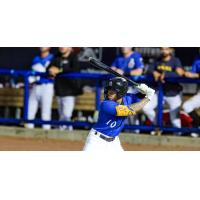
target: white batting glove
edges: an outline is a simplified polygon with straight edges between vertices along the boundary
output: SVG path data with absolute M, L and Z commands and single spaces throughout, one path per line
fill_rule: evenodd
M 147 84 L 140 84 L 136 87 L 142 94 L 146 94 L 146 98 L 149 98 L 147 99 L 151 100 L 155 93 L 155 90 L 154 90 L 146 85 Z
M 144 96 L 150 100 L 152 99 L 152 98 L 155 94 L 155 90 L 149 87 L 148 87 L 146 91 L 146 96 Z
M 147 94 L 147 90 L 149 87 L 145 84 L 139 84 L 139 85 L 135 87 L 143 94 Z

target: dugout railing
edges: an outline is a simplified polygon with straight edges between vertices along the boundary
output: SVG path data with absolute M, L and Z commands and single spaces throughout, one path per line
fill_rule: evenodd
M 44 121 L 40 119 L 28 120 L 28 109 L 29 87 L 29 76 L 42 76 L 46 74 L 40 73 L 36 73 L 32 71 L 26 70 L 0 69 L 0 75 L 4 75 L 18 77 L 22 77 L 24 83 L 23 106 L 23 116 L 21 119 L 11 118 L 0 118 L 0 123 L 3 124 L 17 124 L 17 125 L 25 123 L 33 123 L 37 125 L 47 124 L 56 125 L 71 125 L 75 127 L 88 127 L 90 128 L 93 124 L 89 122 L 85 121 L 60 121 L 58 120 Z M 124 129 L 128 129 L 132 130 L 137 129 L 147 131 L 158 130 L 170 132 L 196 132 L 200 133 L 200 128 L 188 128 L 184 127 L 180 128 L 170 127 L 163 126 L 163 96 L 162 84 L 160 82 L 157 89 L 158 95 L 157 121 L 157 125 L 145 126 L 147 125 L 126 125 Z M 101 100 L 101 96 L 102 82 L 112 77 L 112 76 L 108 74 L 91 73 L 87 73 L 70 73 L 62 75 L 67 78 L 89 79 L 94 81 L 96 89 L 95 92 L 96 93 L 95 104 L 96 109 L 98 111 Z M 191 83 L 200 84 L 200 79 L 193 79 L 182 77 L 177 78 L 166 78 L 165 80 L 169 82 L 175 83 L 179 82 L 180 83 L 192 84 Z M 138 77 L 131 77 L 131 79 L 137 82 L 142 82 L 148 84 L 153 82 L 153 77 L 149 76 L 140 76 Z

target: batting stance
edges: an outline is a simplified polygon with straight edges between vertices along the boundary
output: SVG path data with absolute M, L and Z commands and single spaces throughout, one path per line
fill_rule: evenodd
M 155 91 L 144 84 L 141 84 L 136 88 L 145 95 L 145 99 L 144 97 L 139 103 L 135 95 L 127 93 L 128 89 L 128 83 L 125 79 L 120 77 L 116 77 L 108 81 L 104 89 L 104 94 L 105 98 L 103 102 L 101 103 L 99 113 L 99 117 L 97 122 L 90 131 L 88 136 L 83 151 L 122 151 L 123 149 L 120 143 L 118 136 L 122 130 L 124 126 L 125 121 L 128 116 L 134 115 L 144 107 L 151 99 L 154 95 Z

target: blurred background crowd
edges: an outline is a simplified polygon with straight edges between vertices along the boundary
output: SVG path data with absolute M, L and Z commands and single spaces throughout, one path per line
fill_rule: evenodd
M 76 120 L 83 121 L 95 122 L 97 114 L 94 108 L 87 108 L 82 105 L 82 108 L 77 109 L 76 104 L 78 104 L 77 98 L 85 95 L 89 98 L 90 94 L 94 94 L 96 88 L 94 80 L 78 79 L 70 79 L 59 75 L 73 72 L 88 73 L 105 73 L 88 65 L 87 58 L 91 56 L 100 60 L 109 66 L 118 73 L 131 77 L 131 76 L 138 77 L 145 76 L 153 78 L 153 81 L 149 81 L 148 85 L 156 89 L 158 87 L 158 83 L 162 83 L 164 96 L 163 101 L 164 108 L 163 113 L 163 124 L 167 126 L 171 126 L 179 128 L 184 127 L 200 127 L 200 92 L 198 84 L 176 83 L 167 82 L 166 78 L 175 78 L 184 77 L 192 79 L 200 79 L 200 54 L 199 48 L 146 47 L 125 47 L 119 48 L 79 47 L 62 47 L 56 48 L 42 47 L 40 48 L 0 48 L 0 68 L 22 70 L 29 70 L 45 74 L 42 76 L 30 76 L 29 81 L 30 91 L 29 96 L 28 119 L 33 120 L 38 117 L 44 120 L 58 119 L 61 121 L 72 121 Z M 142 112 L 137 116 L 128 118 L 127 125 L 156 125 L 157 121 L 158 101 L 158 93 L 151 102 L 145 106 Z M 24 83 L 22 78 L 13 76 L 0 75 L 0 90 L 11 88 L 16 90 L 24 87 Z M 11 117 L 16 114 L 16 107 L 12 108 L 5 107 L 2 103 L 0 114 L 4 117 Z M 61 130 L 73 130 L 73 125 L 55 127 Z M 45 124 L 41 127 L 47 130 L 55 128 L 48 124 Z M 34 124 L 30 123 L 25 125 L 28 128 L 35 128 Z M 139 96 L 135 90 L 130 87 L 129 92 L 132 92 Z M 193 137 L 198 137 L 199 133 L 189 133 Z M 57 103 L 56 110 L 53 105 L 54 100 Z M 89 99 L 82 98 L 82 104 Z M 176 132 L 175 135 L 184 135 L 180 132 Z M 149 134 L 156 135 L 155 130 Z M 133 132 L 140 133 L 139 129 Z

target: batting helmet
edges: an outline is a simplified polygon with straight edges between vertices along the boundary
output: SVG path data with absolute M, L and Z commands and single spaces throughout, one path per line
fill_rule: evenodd
M 120 77 L 116 77 L 111 79 L 106 83 L 106 85 L 104 89 L 104 95 L 107 100 L 108 96 L 108 90 L 112 90 L 116 92 L 117 94 L 117 98 L 119 99 L 123 97 L 127 93 L 128 89 L 128 83 L 124 78 Z

